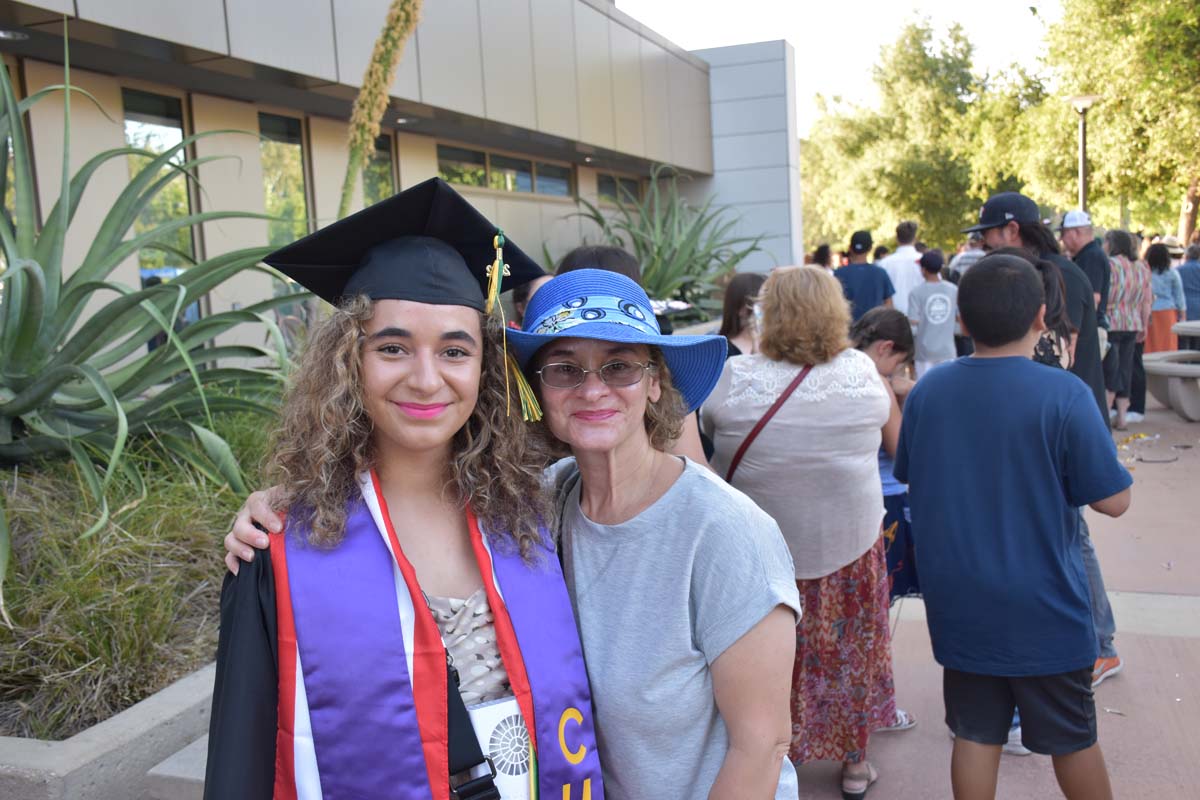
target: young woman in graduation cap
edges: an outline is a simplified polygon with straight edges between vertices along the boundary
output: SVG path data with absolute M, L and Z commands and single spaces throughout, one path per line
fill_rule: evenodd
M 491 311 L 499 292 L 542 275 L 539 268 L 441 180 L 435 178 L 271 254 L 265 261 L 334 305 L 336 310 L 314 330 L 289 387 L 268 462 L 285 523 L 270 539 L 269 556 L 233 569 L 224 587 L 205 791 L 206 798 L 340 798 L 603 798 L 589 690 L 580 644 L 558 561 L 542 522 L 549 518 L 541 489 L 542 455 L 517 414 L 531 396 L 519 392 L 520 372 L 506 364 L 501 321 Z

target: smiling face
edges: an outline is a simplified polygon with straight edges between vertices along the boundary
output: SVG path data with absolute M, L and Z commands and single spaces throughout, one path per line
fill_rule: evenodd
M 650 445 L 645 422 L 648 404 L 659 400 L 662 393 L 658 377 L 648 369 L 639 382 L 629 386 L 612 386 L 605 384 L 595 372 L 589 372 L 580 386 L 568 389 L 556 388 L 541 382 L 540 393 L 545 419 L 553 435 L 571 447 L 576 454 L 611 452 L 620 447 Z M 571 337 L 565 337 L 552 341 L 537 354 L 535 365 L 539 369 L 548 364 L 570 364 L 594 371 L 614 361 L 650 363 L 650 352 L 648 346 L 616 343 Z
M 479 311 L 462 306 L 426 304 L 392 299 L 376 301 L 371 319 L 365 323 L 361 352 L 364 405 L 373 423 L 372 437 L 377 453 L 425 452 L 439 448 L 449 450 L 452 438 L 470 418 L 479 396 L 483 341 Z

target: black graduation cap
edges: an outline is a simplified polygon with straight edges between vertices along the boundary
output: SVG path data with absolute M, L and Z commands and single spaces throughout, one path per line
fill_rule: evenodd
M 432 304 L 468 306 L 484 312 L 489 280 L 489 269 L 496 258 L 498 229 L 440 178 L 433 178 L 332 224 L 268 255 L 264 261 L 331 304 L 345 296 L 362 293 L 373 299 L 401 299 Z M 506 291 L 545 274 L 542 269 L 507 238 L 503 243 L 503 257 L 507 267 L 499 291 Z

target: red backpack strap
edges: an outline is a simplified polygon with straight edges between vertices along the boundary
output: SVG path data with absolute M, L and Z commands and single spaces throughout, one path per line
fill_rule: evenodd
M 734 455 L 724 479 L 729 482 L 748 448 L 760 432 L 788 398 L 806 378 L 812 369 L 814 365 L 806 365 L 785 389 L 750 431 Z

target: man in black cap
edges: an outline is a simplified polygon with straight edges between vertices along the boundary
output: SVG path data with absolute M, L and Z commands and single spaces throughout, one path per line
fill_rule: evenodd
M 873 242 L 870 232 L 860 230 L 853 234 L 850 241 L 849 256 L 849 264 L 835 271 L 834 275 L 841 282 L 846 299 L 851 303 L 852 317 L 855 322 L 874 307 L 882 306 L 891 307 L 895 289 L 886 271 L 877 265 L 868 262 Z
M 986 250 L 1014 247 L 1022 248 L 1034 259 L 1046 259 L 1054 262 L 1062 273 L 1068 313 L 1072 327 L 1077 330 L 1074 342 L 1074 355 L 1070 369 L 1091 388 L 1102 418 L 1107 425 L 1109 418 L 1103 375 L 1094 288 L 1079 266 L 1059 253 L 1054 235 L 1041 219 L 1038 207 L 1031 199 L 1017 192 L 1005 192 L 990 197 L 981 209 L 978 223 L 963 232 L 979 231 L 983 233 Z M 1124 667 L 1112 644 L 1115 623 L 1085 516 L 1081 511 L 1079 516 L 1081 550 L 1091 589 L 1093 618 L 1102 657 L 1097 660 L 1093 675 L 1093 686 Z M 1112 653 L 1111 659 L 1103 657 L 1104 653 Z
M 1019 247 L 1027 251 L 1031 258 L 1051 260 L 1059 267 L 1063 277 L 1068 313 L 1073 328 L 1077 329 L 1071 370 L 1091 388 L 1103 417 L 1108 419 L 1097 319 L 1094 288 L 1082 270 L 1071 260 L 1060 254 L 1054 235 L 1042 221 L 1037 205 L 1029 198 L 1017 192 L 1005 192 L 990 197 L 981 209 L 978 223 L 963 232 L 982 232 L 986 251 L 1007 247 Z

